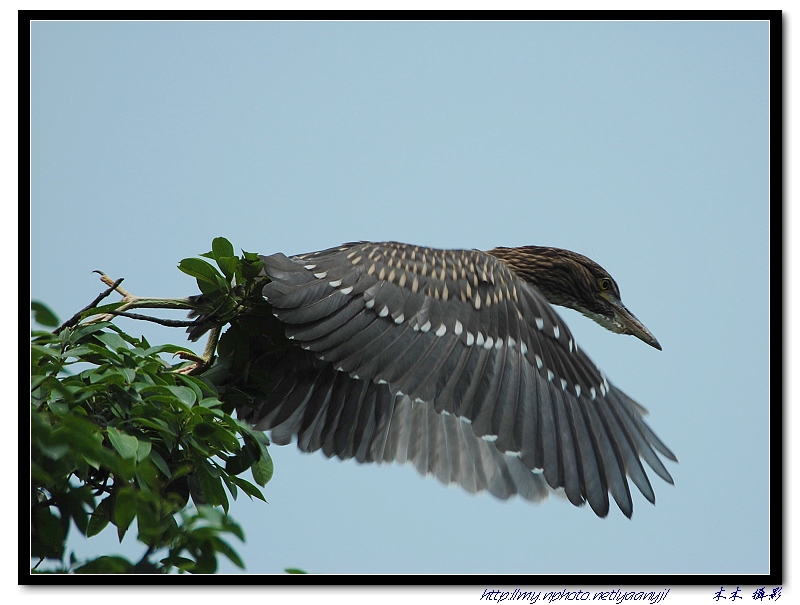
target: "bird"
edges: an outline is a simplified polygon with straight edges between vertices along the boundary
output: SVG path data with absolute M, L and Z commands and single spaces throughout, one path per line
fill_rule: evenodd
M 259 430 L 270 431 L 272 442 L 283 446 L 295 439 L 300 450 L 366 463 L 411 462 L 422 475 L 432 475 L 445 484 L 455 484 L 472 493 L 487 491 L 502 500 L 516 495 L 536 503 L 556 492 L 577 507 L 587 504 L 598 517 L 607 517 L 612 499 L 627 518 L 633 515 L 632 483 L 654 505 L 655 494 L 642 461 L 666 483 L 675 483 L 660 457 L 677 462 L 677 458 L 644 421 L 646 410 L 613 384 L 578 345 L 553 305 L 577 310 L 612 332 L 631 335 L 661 351 L 657 338 L 623 305 L 616 281 L 599 264 L 576 252 L 545 246 L 498 247 L 487 251 L 438 249 L 395 242 L 360 241 L 291 257 L 280 253 L 259 257 L 263 264 L 263 308 L 238 318 L 220 342 L 220 363 L 229 370 L 218 382 L 243 419 Z M 189 338 L 196 339 L 208 326 L 209 316 L 200 317 Z M 226 335 L 239 345 L 225 345 Z

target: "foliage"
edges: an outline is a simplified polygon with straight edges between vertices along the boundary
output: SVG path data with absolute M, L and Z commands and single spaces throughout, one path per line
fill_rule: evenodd
M 171 367 L 160 355 L 181 353 L 184 349 L 171 344 L 152 346 L 143 338 L 134 338 L 109 322 L 79 323 L 101 309 L 119 308 L 120 304 L 87 310 L 54 332 L 32 331 L 31 358 L 31 556 L 39 559 L 34 569 L 45 559 L 56 561 L 60 572 L 93 573 L 120 573 L 215 572 L 219 554 L 243 568 L 243 561 L 223 537 L 230 534 L 244 540 L 242 529 L 228 516 L 229 494 L 235 499 L 240 490 L 251 498 L 265 499 L 258 487 L 240 476 L 250 468 L 254 479 L 262 488 L 271 478 L 273 469 L 266 435 L 232 418 L 233 408 L 205 376 L 189 376 L 185 362 Z M 227 322 L 251 306 L 260 291 L 258 256 L 248 253 L 236 258 L 228 241 L 218 237 L 206 257 L 215 261 L 222 273 L 202 259 L 186 259 L 178 268 L 196 277 L 205 303 L 213 306 L 217 323 Z M 71 522 L 83 536 L 92 537 L 111 524 L 121 541 L 135 521 L 138 540 L 146 551 L 137 563 L 118 556 L 105 556 L 84 562 L 64 555 Z M 58 322 L 46 306 L 35 301 L 31 308 L 38 323 L 52 327 Z

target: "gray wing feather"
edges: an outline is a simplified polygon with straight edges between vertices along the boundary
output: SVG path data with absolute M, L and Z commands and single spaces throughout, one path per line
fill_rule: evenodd
M 505 455 L 490 443 L 474 435 L 467 423 L 451 415 L 438 413 L 426 402 L 413 402 L 408 396 L 391 394 L 387 386 L 353 378 L 322 363 L 311 353 L 296 349 L 288 352 L 259 358 L 250 372 L 270 371 L 279 378 L 265 392 L 260 384 L 258 392 L 251 395 L 250 403 L 239 408 L 238 414 L 260 430 L 270 430 L 275 444 L 287 444 L 296 436 L 299 448 L 309 452 L 321 450 L 329 457 L 354 458 L 360 462 L 411 462 L 422 475 L 432 475 L 445 484 L 457 484 L 471 492 L 487 491 L 503 499 L 517 494 L 535 502 L 547 497 L 549 490 L 542 477 L 528 470 L 518 458 Z M 246 393 L 247 382 L 236 385 Z

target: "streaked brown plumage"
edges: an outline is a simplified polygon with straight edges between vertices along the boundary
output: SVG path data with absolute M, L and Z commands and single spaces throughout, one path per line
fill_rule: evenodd
M 611 384 L 575 343 L 569 330 L 550 305 L 555 304 L 577 309 L 612 331 L 634 335 L 659 350 L 657 339 L 622 305 L 616 281 L 596 263 L 574 252 L 546 247 L 495 248 L 487 253 L 474 250 L 441 250 L 396 243 L 361 242 L 288 258 L 281 253 L 262 258 L 270 282 L 262 290 L 274 316 L 250 322 L 272 338 L 253 339 L 247 370 L 227 382 L 247 398 L 238 413 L 282 444 L 297 438 L 299 448 L 363 462 L 412 461 L 422 474 L 432 474 L 445 483 L 456 483 L 472 492 L 487 490 L 503 499 L 515 494 L 537 501 L 560 487 L 575 506 L 588 502 L 598 516 L 609 513 L 609 493 L 626 516 L 633 514 L 628 478 L 653 503 L 654 494 L 641 459 L 669 484 L 673 481 L 657 454 L 677 459 L 642 420 L 643 408 Z M 284 334 L 287 340 L 277 343 L 274 334 Z

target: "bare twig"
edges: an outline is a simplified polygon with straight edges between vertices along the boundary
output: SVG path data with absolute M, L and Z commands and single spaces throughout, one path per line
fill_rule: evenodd
M 177 353 L 180 358 L 196 362 L 186 367 L 175 372 L 190 375 L 195 375 L 203 372 L 209 368 L 214 357 L 221 330 L 220 326 L 216 326 L 209 331 L 209 337 L 203 355 L 199 357 L 188 351 L 184 351 Z
M 99 274 L 102 282 L 116 290 L 124 299 L 135 298 L 131 294 L 124 289 L 118 286 L 120 281 L 121 283 L 121 279 L 116 282 L 112 282 L 111 278 L 106 275 L 103 271 L 99 270 L 92 271 Z
M 110 287 L 102 293 L 89 304 L 74 315 L 60 326 L 53 331 L 54 334 L 60 334 L 65 329 L 75 326 L 80 321 L 82 314 L 91 309 L 96 307 L 98 303 L 115 291 L 124 278 L 120 278 L 112 283 L 103 273 L 103 275 L 108 281 L 103 282 L 110 286 Z
M 107 314 L 139 320 L 149 321 L 161 325 L 169 327 L 190 327 L 196 324 L 196 320 L 171 320 L 153 317 L 135 313 L 111 310 Z

